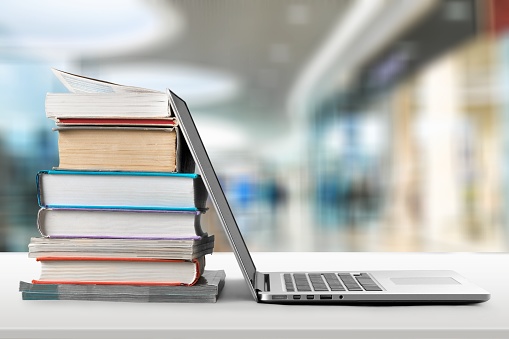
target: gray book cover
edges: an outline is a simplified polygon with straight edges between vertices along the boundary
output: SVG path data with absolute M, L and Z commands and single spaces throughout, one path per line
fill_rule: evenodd
M 225 272 L 222 270 L 206 270 L 195 285 L 191 286 L 148 286 L 126 285 L 105 285 L 83 284 L 34 284 L 20 281 L 19 291 L 22 292 L 22 300 L 74 300 L 107 301 L 146 302 L 179 302 L 183 303 L 216 302 L 225 282 Z

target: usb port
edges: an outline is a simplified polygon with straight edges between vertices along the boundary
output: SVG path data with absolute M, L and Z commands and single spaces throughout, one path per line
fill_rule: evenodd
M 301 295 L 293 295 L 293 299 L 296 300 L 300 300 L 301 299 Z
M 320 299 L 332 299 L 332 295 L 320 295 Z
M 272 298 L 272 300 L 286 300 L 287 298 L 287 296 L 285 295 L 273 295 Z
M 308 295 L 305 297 L 309 300 L 313 300 L 314 299 L 314 295 Z

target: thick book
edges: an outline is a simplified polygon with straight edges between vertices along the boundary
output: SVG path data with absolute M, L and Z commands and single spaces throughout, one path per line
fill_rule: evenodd
M 73 300 L 106 301 L 149 302 L 177 302 L 184 303 L 207 302 L 216 302 L 224 286 L 225 280 L 225 272 L 222 270 L 215 271 L 205 270 L 194 286 L 147 286 L 125 285 L 99 285 L 91 284 L 87 285 L 71 284 L 33 284 L 21 281 L 19 287 L 23 300 Z
M 45 237 L 56 238 L 72 237 L 91 238 L 131 238 L 172 239 L 189 238 L 198 239 L 205 234 L 201 226 L 201 211 L 151 210 L 111 209 L 92 209 L 40 208 L 37 217 L 37 224 L 40 234 Z
M 36 237 L 32 238 L 28 246 L 29 250 L 28 256 L 31 258 L 46 257 L 84 257 L 109 258 L 113 257 L 120 258 L 147 258 L 168 259 L 191 260 L 213 253 L 214 243 L 214 236 L 205 235 L 197 239 L 191 238 L 187 239 L 183 238 L 179 238 L 171 240 L 167 239 L 123 239 L 93 238 L 52 238 Z
M 96 209 L 166 210 L 174 210 L 187 211 L 204 210 L 207 197 L 207 192 L 200 176 L 196 174 L 153 172 L 121 172 L 99 171 L 77 171 L 49 170 L 39 172 L 37 176 L 37 195 L 39 206 L 47 208 L 73 208 Z
M 87 284 L 108 285 L 112 284 L 125 285 L 140 285 L 153 286 L 184 285 L 188 286 L 193 285 L 197 282 L 205 266 L 205 257 L 200 257 L 191 261 L 181 260 L 148 258 L 84 257 L 38 257 L 37 261 L 41 262 L 41 271 L 40 278 L 32 280 L 32 284 Z
M 55 129 L 58 133 L 59 169 L 76 170 L 102 170 L 125 171 L 146 171 L 179 172 L 190 173 L 194 172 L 194 161 L 188 161 L 191 157 L 186 148 L 181 146 L 184 142 L 176 128 L 145 127 L 93 126 L 74 126 L 72 127 L 59 127 Z

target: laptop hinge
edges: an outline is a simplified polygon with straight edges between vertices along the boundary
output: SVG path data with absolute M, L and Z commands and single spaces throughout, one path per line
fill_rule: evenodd
M 270 291 L 270 278 L 269 274 L 262 273 L 260 272 L 256 272 L 254 286 L 255 290 L 267 292 Z

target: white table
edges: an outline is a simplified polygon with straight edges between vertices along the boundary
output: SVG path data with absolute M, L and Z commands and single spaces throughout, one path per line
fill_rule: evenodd
M 318 306 L 257 304 L 251 297 L 232 253 L 216 253 L 208 257 L 207 269 L 225 269 L 227 277 L 226 284 L 218 302 L 214 304 L 122 303 L 112 302 L 64 301 L 23 301 L 18 290 L 19 280 L 29 281 L 39 276 L 39 263 L 27 257 L 27 253 L 0 253 L 0 338 L 199 338 L 303 338 L 509 338 L 509 254 L 433 253 L 252 253 L 256 266 L 260 271 L 311 269 L 325 270 L 424 269 L 453 269 L 490 292 L 492 296 L 491 300 L 481 304 L 450 306 Z

